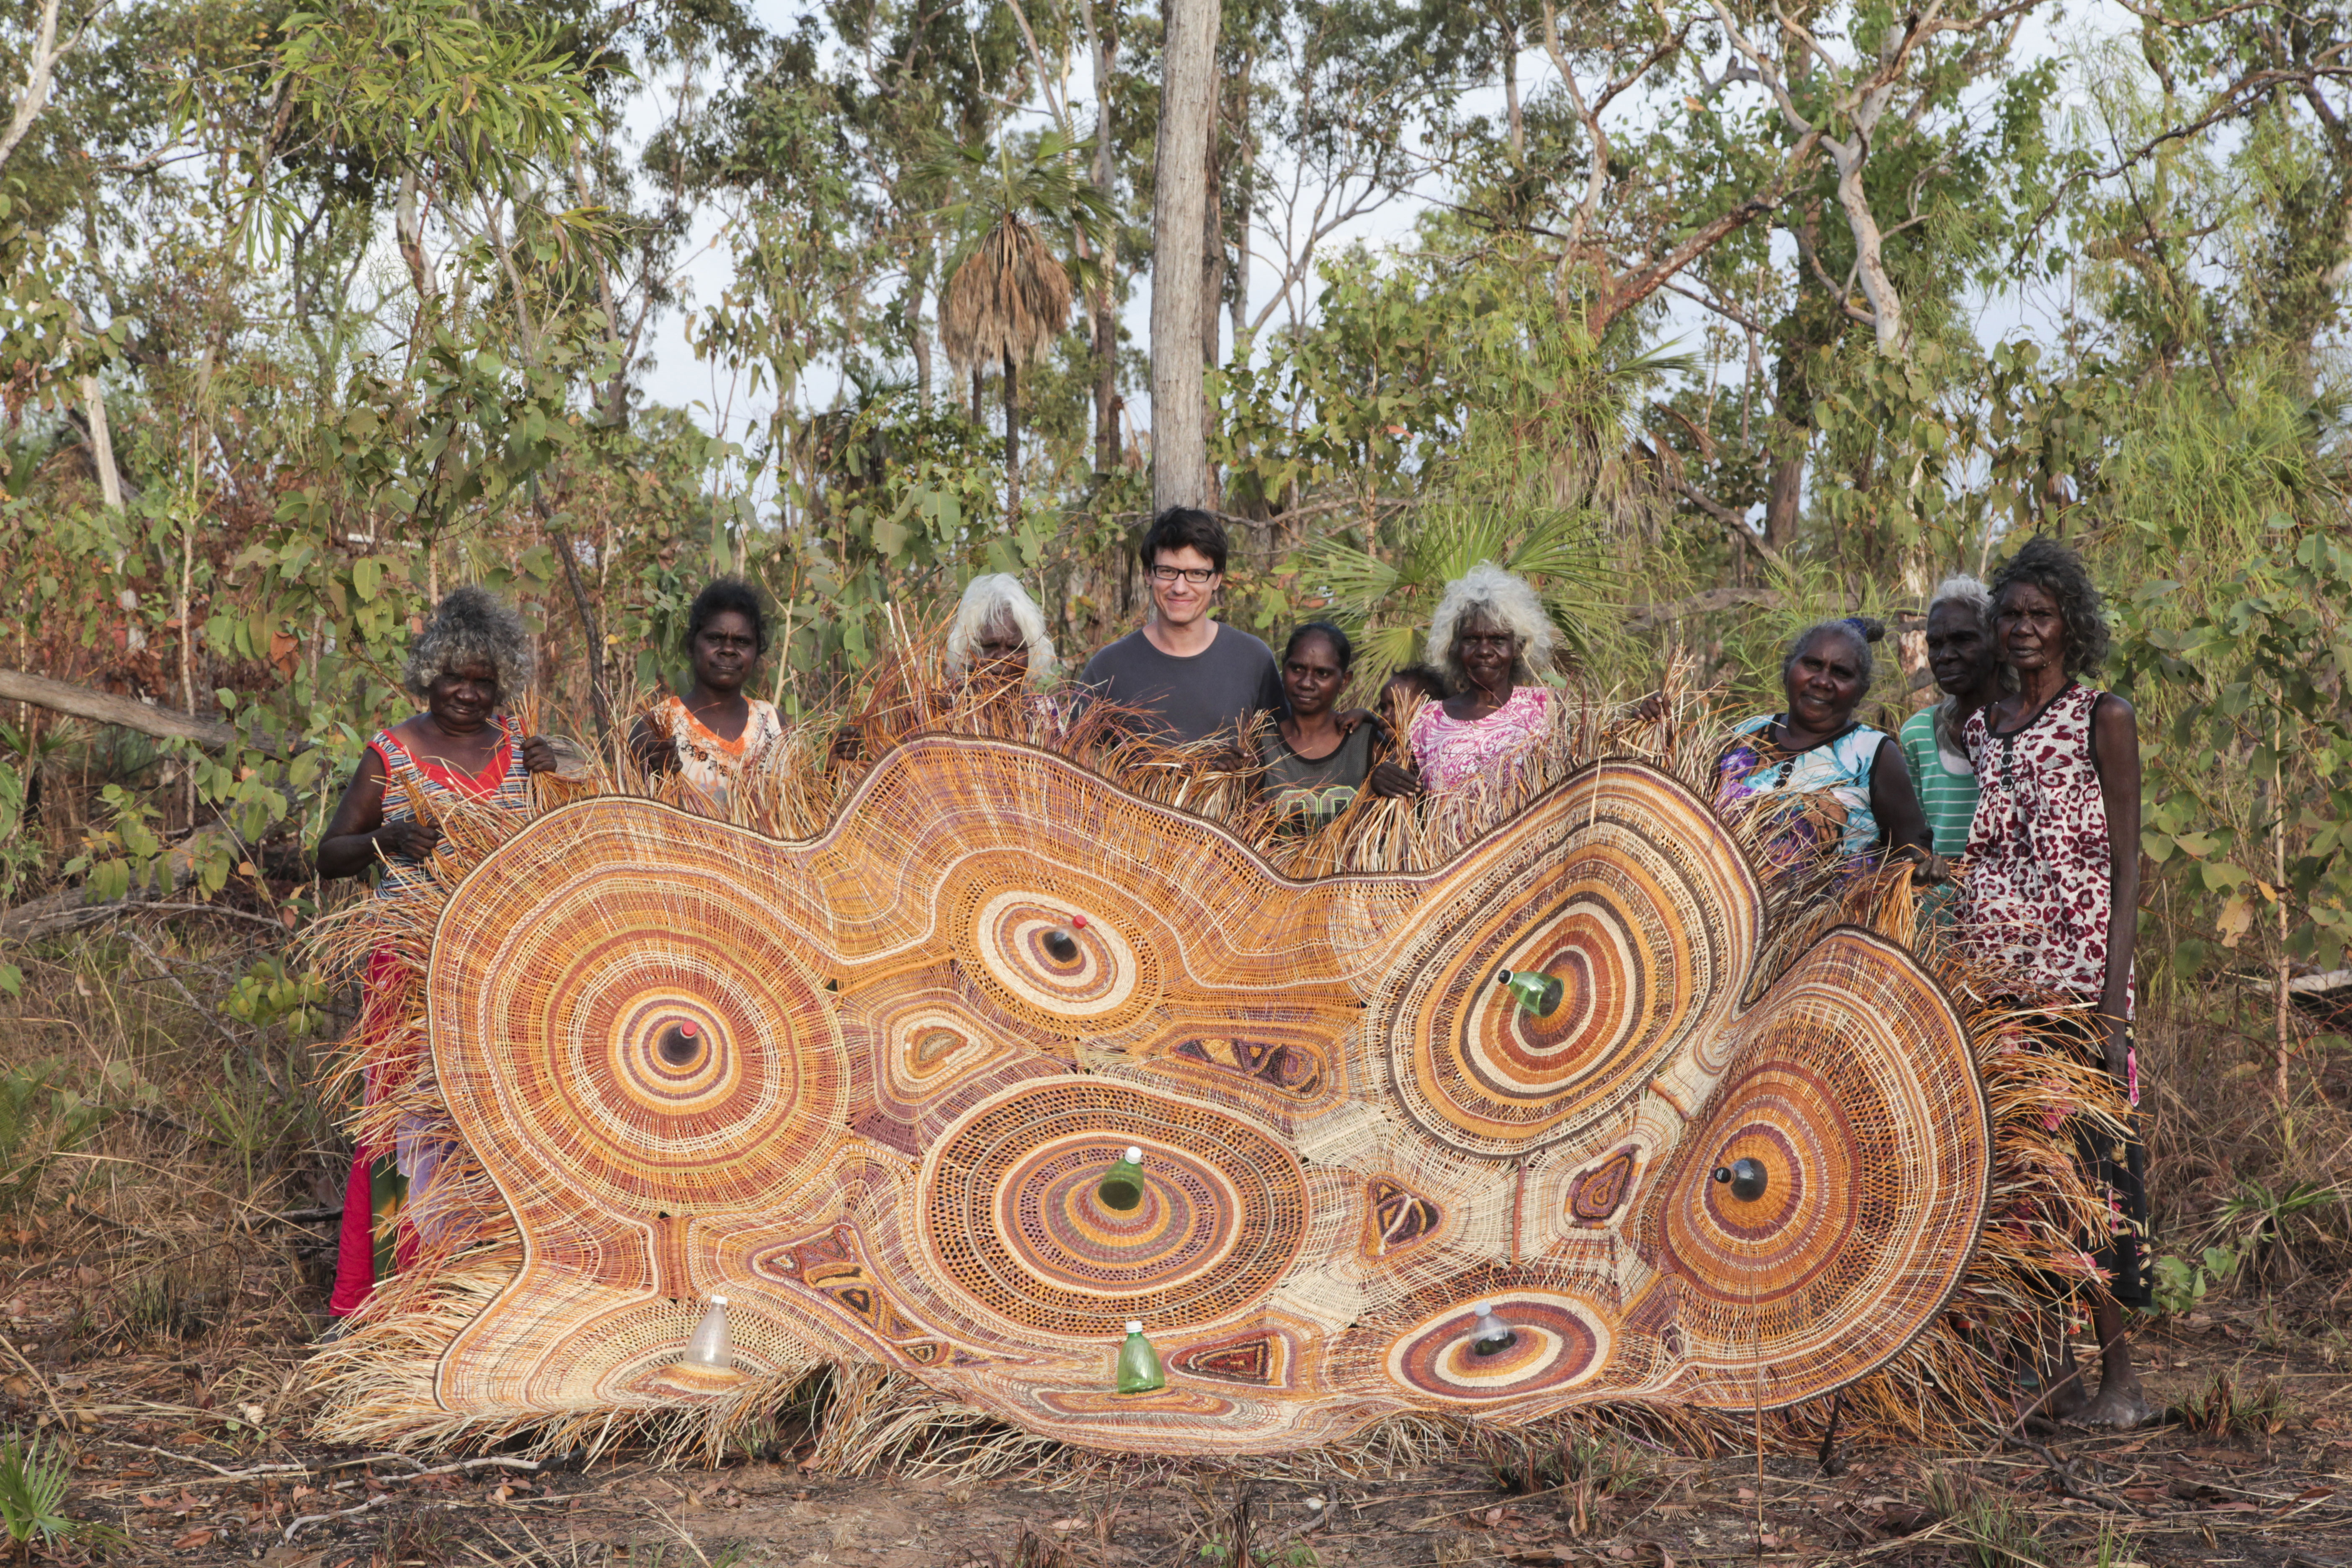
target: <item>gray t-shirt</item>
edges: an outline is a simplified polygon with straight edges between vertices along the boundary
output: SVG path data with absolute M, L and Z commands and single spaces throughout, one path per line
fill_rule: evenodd
M 1157 648 L 1140 630 L 1103 647 L 1087 661 L 1082 679 L 1100 698 L 1142 715 L 1157 718 L 1157 729 L 1172 741 L 1193 742 L 1245 722 L 1255 711 L 1281 710 L 1285 703 L 1275 658 L 1266 644 L 1246 632 L 1219 623 L 1213 641 L 1200 655 L 1173 657 Z

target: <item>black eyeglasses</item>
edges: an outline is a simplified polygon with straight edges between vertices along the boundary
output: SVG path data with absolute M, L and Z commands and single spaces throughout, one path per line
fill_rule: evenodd
M 1180 578 L 1194 585 L 1207 585 L 1222 574 L 1217 568 L 1185 568 L 1155 564 L 1148 569 L 1150 578 L 1157 583 L 1172 584 Z

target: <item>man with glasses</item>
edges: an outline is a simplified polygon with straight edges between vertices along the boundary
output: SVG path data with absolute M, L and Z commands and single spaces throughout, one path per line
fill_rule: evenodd
M 1212 619 L 1209 611 L 1223 575 L 1228 552 L 1226 531 L 1211 513 L 1190 508 L 1171 508 L 1157 517 L 1139 549 L 1154 601 L 1154 614 L 1143 627 L 1097 652 L 1085 668 L 1083 681 L 1103 699 L 1128 710 L 1171 742 L 1192 742 L 1244 728 L 1258 711 L 1281 710 L 1284 700 L 1276 663 L 1267 645 L 1252 635 Z

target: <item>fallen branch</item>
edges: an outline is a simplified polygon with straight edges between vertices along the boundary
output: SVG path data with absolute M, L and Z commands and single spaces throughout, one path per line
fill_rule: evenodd
M 261 1466 L 241 1470 L 233 1470 L 212 1463 L 198 1457 L 186 1455 L 148 1445 L 120 1440 L 108 1440 L 108 1446 L 131 1448 L 210 1470 L 215 1477 L 232 1480 L 246 1480 L 263 1478 L 312 1473 L 314 1467 L 299 1463 Z
M 386 1454 L 367 1457 L 363 1459 L 341 1461 L 322 1468 L 338 1468 L 384 1462 L 402 1462 L 420 1466 L 412 1474 L 383 1479 L 392 1482 L 406 1482 L 436 1476 L 459 1473 L 485 1468 L 494 1468 L 537 1473 L 548 1467 L 542 1462 L 494 1457 L 472 1458 L 428 1468 L 404 1455 Z M 394 1494 L 386 1493 L 352 1509 L 299 1517 L 288 1523 L 281 1543 L 291 1543 L 306 1526 L 360 1515 L 394 1500 Z
M 39 1389 L 64 1434 L 70 1435 L 72 1427 L 48 1383 L 16 1346 L 4 1334 L 0 1334 L 0 1347 L 5 1347 L 24 1369 Z
M 151 704 L 137 699 L 16 670 L 0 668 L 0 700 L 26 702 L 74 717 L 127 729 L 160 739 L 185 739 L 210 752 L 232 752 L 243 747 L 282 758 L 307 748 L 301 739 L 273 739 L 174 709 Z

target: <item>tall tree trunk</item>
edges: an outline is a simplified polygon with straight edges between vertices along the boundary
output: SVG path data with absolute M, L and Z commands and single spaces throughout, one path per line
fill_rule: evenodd
M 1229 307 L 1231 351 L 1241 354 L 1248 318 L 1251 217 L 1254 195 L 1255 142 L 1250 116 L 1253 104 L 1252 83 L 1254 56 L 1244 55 L 1234 82 L 1235 122 L 1230 182 L 1235 197 L 1236 228 L 1233 250 Z M 1223 254 L 1221 233 L 1212 240 L 1222 260 Z M 1213 211 L 1221 213 L 1222 200 Z M 1211 295 L 1213 310 L 1216 296 Z M 1218 359 L 1212 352 L 1212 363 Z
M 981 365 L 975 362 L 971 371 L 971 410 L 972 422 L 977 426 L 984 424 L 982 395 L 982 374 Z
M 1213 331 L 1215 316 L 1204 310 L 1202 282 L 1208 262 L 1206 238 L 1210 231 L 1208 168 L 1202 153 L 1211 137 L 1215 97 L 1215 52 L 1221 26 L 1221 0 L 1163 0 L 1164 26 L 1162 92 L 1155 154 L 1152 309 L 1153 510 L 1210 504 L 1202 345 L 1205 326 Z
M 1020 451 L 1016 364 L 1008 348 L 1003 361 L 1006 447 L 1007 516 L 1009 521 L 1017 521 L 1020 513 Z
M 1095 470 L 1099 474 L 1109 474 L 1118 463 L 1118 323 L 1114 307 L 1118 250 L 1117 225 L 1106 225 L 1100 265 L 1101 282 L 1093 302 L 1093 347 L 1095 357 Z M 1111 5 L 1096 24 L 1094 65 L 1098 110 L 1091 182 L 1108 203 L 1116 203 L 1111 83 L 1115 66 L 1117 7 Z M 1085 0 L 1087 16 L 1093 21 L 1093 0 Z

